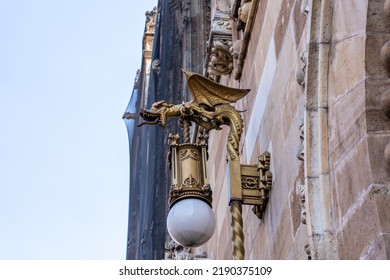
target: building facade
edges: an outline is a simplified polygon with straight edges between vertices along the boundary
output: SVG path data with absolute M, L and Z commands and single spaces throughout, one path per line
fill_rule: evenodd
M 259 155 L 268 151 L 271 155 L 270 170 L 273 176 L 268 203 L 260 220 L 248 205 L 242 206 L 243 228 L 243 241 L 246 259 L 390 259 L 390 77 L 390 0 L 275 0 L 230 0 L 166 1 L 162 0 L 155 11 L 156 17 L 153 45 L 149 62 L 143 64 L 139 80 L 148 80 L 148 86 L 141 89 L 138 82 L 138 98 L 132 111 L 126 110 L 125 121 L 139 121 L 139 108 L 149 108 L 153 102 L 164 99 L 176 105 L 190 99 L 180 68 L 199 73 L 220 84 L 235 88 L 250 89 L 249 94 L 234 105 L 243 118 L 244 128 L 239 147 L 241 164 L 255 164 Z M 134 127 L 131 137 L 131 168 L 128 258 L 180 258 L 232 259 L 232 230 L 228 196 L 227 153 L 228 128 L 209 131 L 208 164 L 210 184 L 213 190 L 213 209 L 216 216 L 216 227 L 213 237 L 204 245 L 197 248 L 183 248 L 171 241 L 165 229 L 165 221 L 170 181 L 166 158 L 168 153 L 167 134 L 178 129 L 178 125 L 173 119 L 165 128 L 150 126 Z M 145 151 L 153 161 L 135 161 Z M 132 181 L 138 168 L 142 174 L 137 181 Z M 150 182 L 145 182 L 145 169 L 152 178 Z M 143 216 L 152 211 L 158 212 L 147 219 Z M 149 195 L 141 194 L 149 189 Z M 143 61 L 149 59 L 145 53 Z M 149 250 L 155 254 L 144 254 Z

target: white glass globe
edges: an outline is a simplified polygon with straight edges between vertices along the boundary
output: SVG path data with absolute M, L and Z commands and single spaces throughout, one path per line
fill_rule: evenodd
M 205 202 L 199 199 L 193 198 L 188 198 L 177 202 L 169 211 L 167 219 L 167 225 L 168 231 L 173 240 L 186 247 L 195 247 L 200 246 L 207 242 L 210 239 L 214 232 L 215 226 L 215 219 L 214 214 L 210 206 Z

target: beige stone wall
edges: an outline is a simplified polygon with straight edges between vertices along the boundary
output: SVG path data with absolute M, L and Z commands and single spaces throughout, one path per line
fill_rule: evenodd
M 221 75 L 218 82 L 229 86 L 252 89 L 247 97 L 236 104 L 236 109 L 241 110 L 245 125 L 240 148 L 242 164 L 254 164 L 259 154 L 266 151 L 271 152 L 271 170 L 274 176 L 272 191 L 264 218 L 260 221 L 252 212 L 250 206 L 243 206 L 246 259 L 305 259 L 311 258 L 368 259 L 385 259 L 390 257 L 390 177 L 388 157 L 385 152 L 390 141 L 390 122 L 384 113 L 390 76 L 379 54 L 382 46 L 390 39 L 390 18 L 384 7 L 387 1 L 371 0 L 358 1 L 260 0 L 257 11 L 241 79 L 235 81 L 233 72 L 229 75 Z M 226 147 L 227 127 L 222 131 L 210 132 L 209 157 L 210 182 L 214 189 L 213 206 L 217 219 L 217 226 L 213 238 L 205 245 L 195 251 L 199 253 L 206 252 L 211 259 L 232 259 L 230 216 L 228 204 L 226 169 Z M 232 42 L 243 36 L 241 32 L 237 32 L 233 23 Z
M 386 145 L 390 142 L 389 120 L 381 110 L 380 100 L 386 93 L 389 81 L 389 76 L 381 59 L 380 54 L 381 47 L 389 39 L 390 17 L 385 13 L 384 6 L 386 1 L 359 1 L 350 5 L 336 2 L 334 10 L 334 20 L 337 20 L 333 26 L 332 55 L 333 65 L 329 79 L 329 84 L 334 86 L 330 94 L 329 121 L 333 126 L 330 135 L 330 155 L 332 175 L 332 185 L 335 228 L 339 258 L 344 259 L 360 258 L 365 259 L 390 259 L 389 250 L 390 246 L 389 237 L 389 207 L 390 203 L 389 190 L 390 175 L 388 162 L 386 162 L 384 154 Z M 352 18 L 342 16 L 347 12 L 356 15 Z

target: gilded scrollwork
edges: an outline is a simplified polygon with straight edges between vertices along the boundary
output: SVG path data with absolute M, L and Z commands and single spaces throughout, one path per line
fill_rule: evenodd
M 242 176 L 241 178 L 242 184 L 242 188 L 245 189 L 258 189 L 259 187 L 259 177 L 247 176 Z
M 191 173 L 190 173 L 188 177 L 184 180 L 183 185 L 184 186 L 198 186 L 199 184 L 199 182 L 194 178 L 193 177 Z

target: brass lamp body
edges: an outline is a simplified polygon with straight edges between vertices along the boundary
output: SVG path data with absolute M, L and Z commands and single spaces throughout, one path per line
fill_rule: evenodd
M 187 198 L 196 198 L 205 201 L 211 208 L 212 200 L 212 191 L 208 180 L 206 167 L 207 155 L 207 149 L 206 144 L 191 144 L 187 143 L 181 144 L 178 143 L 179 135 L 170 135 L 170 152 L 169 159 L 172 175 L 172 183 L 169 198 L 169 206 L 171 209 L 173 205 L 180 200 Z

